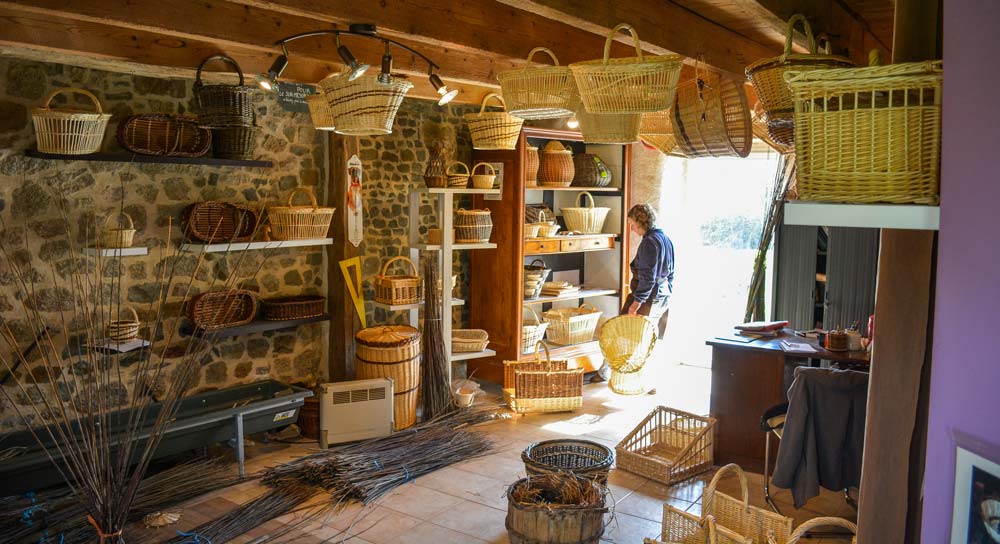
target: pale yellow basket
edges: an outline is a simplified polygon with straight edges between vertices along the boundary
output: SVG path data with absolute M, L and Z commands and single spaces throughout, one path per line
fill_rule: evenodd
M 838 527 L 846 529 L 856 535 L 857 531 L 857 525 L 843 518 L 831 517 L 819 517 L 808 520 L 795 529 L 790 538 L 787 544 L 798 544 L 805 536 L 810 531 L 819 527 Z M 857 544 L 856 536 L 852 539 L 853 544 Z
M 130 248 L 133 244 L 136 231 L 132 218 L 126 212 L 119 212 L 121 213 L 109 215 L 105 220 L 100 233 L 100 243 L 102 248 L 112 249 L 123 248 Z M 113 218 L 117 221 L 113 226 L 108 224 Z
M 270 233 L 271 238 L 275 240 L 297 240 L 326 238 L 334 213 L 336 208 L 319 206 L 313 191 L 309 188 L 297 188 L 288 195 L 287 206 L 272 206 L 267 208 L 268 220 L 271 228 Z M 297 194 L 307 194 L 312 204 L 304 206 L 293 206 L 292 201 Z
M 519 361 L 504 361 L 505 373 L 504 394 L 505 402 L 517 413 L 571 411 L 581 407 L 583 398 L 582 392 L 584 368 L 569 369 L 567 360 L 552 360 L 547 345 L 543 342 L 537 342 L 535 358 Z M 546 353 L 544 361 L 538 351 L 543 347 Z
M 453 353 L 480 352 L 484 351 L 487 347 L 489 342 L 489 335 L 487 331 L 479 329 L 456 329 L 452 331 L 452 337 L 451 341 Z
M 496 180 L 496 171 L 490 163 L 482 162 L 475 164 L 471 171 L 471 179 L 472 187 L 476 189 L 492 189 Z M 476 174 L 477 169 L 481 166 L 485 167 L 483 174 Z
M 485 111 L 488 102 L 492 99 L 499 101 L 502 108 L 506 109 L 506 105 L 502 97 L 494 93 L 489 93 L 484 97 L 479 113 L 466 113 L 463 117 L 468 125 L 474 148 L 481 150 L 514 150 L 517 144 L 524 119 L 512 115 L 506 111 L 492 112 Z
M 508 113 L 523 119 L 545 119 L 566 117 L 573 114 L 571 102 L 577 86 L 569 67 L 559 65 L 558 59 L 550 49 L 537 47 L 530 51 L 524 68 L 500 72 L 497 76 L 501 86 L 501 92 L 508 105 Z M 547 54 L 553 61 L 554 66 L 531 66 L 532 57 L 539 52 Z
M 321 88 L 315 93 L 305 97 L 310 113 L 311 120 L 316 130 L 335 131 L 335 121 L 327 100 L 324 95 Z
M 405 95 L 414 86 L 410 81 L 395 79 L 388 83 L 380 83 L 375 76 L 361 76 L 351 82 L 344 73 L 322 79 L 319 84 L 323 90 L 336 126 L 335 131 L 340 134 L 359 136 L 391 134 L 395 117 Z
M 471 174 L 468 167 L 464 162 L 458 161 L 453 161 L 448 164 L 445 172 L 448 182 L 448 188 L 466 188 Z M 452 171 L 452 167 L 457 165 L 461 166 L 463 171 Z
M 713 515 L 719 525 L 739 534 L 752 541 L 767 543 L 769 538 L 773 540 L 772 544 L 787 544 L 792 532 L 793 519 L 765 509 L 750 505 L 748 482 L 744 472 L 737 464 L 728 464 L 718 470 L 707 487 L 703 490 L 702 507 L 702 515 Z M 738 476 L 742 495 L 742 499 L 737 499 L 717 490 L 719 482 L 729 473 Z
M 556 344 L 569 345 L 593 341 L 594 334 L 602 312 L 589 303 L 584 303 L 578 308 L 564 308 L 552 309 L 545 312 L 544 316 L 549 322 L 549 327 L 547 335 L 549 341 Z
M 616 465 L 620 469 L 635 473 L 667 485 L 671 485 L 710 470 L 713 464 L 714 427 L 717 422 L 714 418 L 692 414 L 664 406 L 658 406 L 616 446 Z
M 660 540 L 645 538 L 643 544 L 754 544 L 752 540 L 746 539 L 722 526 L 711 516 L 699 517 L 673 507 L 668 504 L 664 504 Z M 766 540 L 756 544 L 768 544 Z
M 598 234 L 602 233 L 604 223 L 610 211 L 609 207 L 595 207 L 593 197 L 588 191 L 583 191 L 577 195 L 577 202 L 581 196 L 586 196 L 588 205 L 584 207 L 564 207 L 561 209 L 567 229 L 571 231 L 577 231 L 583 234 Z
M 531 314 L 533 318 L 522 318 L 522 352 L 529 352 L 536 347 L 541 340 L 543 340 L 546 330 L 549 324 L 541 319 L 535 311 L 529 306 L 524 306 Z
M 602 326 L 599 337 L 599 343 L 602 354 L 607 361 L 612 370 L 625 374 L 633 373 L 642 369 L 654 350 L 657 340 L 657 333 L 656 328 L 648 318 L 636 315 L 622 315 L 610 319 Z
M 32 110 L 32 118 L 36 136 L 38 151 L 46 153 L 79 155 L 94 153 L 100 151 L 106 128 L 112 114 L 104 114 L 99 100 L 88 90 L 77 88 L 56 89 L 48 95 L 43 106 Z M 64 93 L 77 93 L 86 96 L 94 103 L 96 111 L 92 112 L 70 108 L 50 108 L 51 102 L 57 95 Z
M 621 395 L 639 395 L 645 393 L 647 389 L 646 385 L 643 380 L 644 374 L 643 369 L 630 372 L 624 372 L 616 370 L 612 370 L 608 383 L 608 387 L 615 393 Z

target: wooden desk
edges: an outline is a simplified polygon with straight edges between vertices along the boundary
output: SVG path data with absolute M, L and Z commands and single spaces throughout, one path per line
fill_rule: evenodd
M 786 367 L 797 362 L 804 364 L 809 358 L 856 364 L 869 364 L 868 352 L 832 352 L 819 347 L 816 340 L 798 337 L 789 329 L 774 338 L 764 338 L 745 343 L 717 338 L 709 339 L 706 343 L 712 347 L 712 377 L 710 414 L 718 420 L 715 438 L 715 464 L 737 463 L 747 470 L 759 473 L 763 471 L 765 436 L 759 425 L 760 418 L 766 409 L 787 400 Z M 780 344 L 781 339 L 810 345 L 817 350 L 813 352 L 799 352 L 785 351 Z M 772 447 L 772 464 L 778 448 Z M 788 368 L 789 377 L 792 369 Z

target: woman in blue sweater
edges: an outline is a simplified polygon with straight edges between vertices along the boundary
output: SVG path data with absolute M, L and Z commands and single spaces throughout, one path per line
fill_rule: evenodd
M 631 273 L 630 292 L 625 302 L 620 314 L 638 315 L 647 316 L 658 325 L 658 335 L 661 340 L 665 332 L 674 275 L 674 250 L 672 242 L 657 225 L 655 211 L 647 204 L 637 204 L 630 209 L 627 216 L 627 221 L 631 231 L 642 237 L 635 256 L 630 265 Z

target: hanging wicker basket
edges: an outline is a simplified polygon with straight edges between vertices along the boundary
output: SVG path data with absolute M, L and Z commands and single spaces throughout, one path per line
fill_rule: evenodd
M 544 337 L 545 332 L 548 326 L 548 322 L 542 320 L 534 310 L 529 306 L 523 306 L 531 312 L 532 318 L 522 318 L 522 333 L 521 338 L 522 348 L 522 352 L 530 353 L 534 348 Z
M 256 295 L 252 292 L 245 290 L 231 289 L 212 291 L 202 293 L 194 297 L 189 304 L 189 317 L 196 328 L 205 331 L 211 331 L 248 324 L 254 319 L 257 313 L 258 303 Z
M 563 218 L 566 224 L 567 229 L 571 231 L 577 231 L 583 234 L 600 234 L 603 230 L 604 223 L 610 211 L 609 207 L 595 207 L 593 196 L 588 191 L 583 191 L 577 195 L 576 200 L 578 202 L 581 196 L 586 196 L 588 205 L 584 207 L 562 207 Z
M 335 119 L 322 89 L 318 89 L 316 93 L 309 95 L 305 97 L 309 110 L 312 123 L 316 130 L 335 131 Z
M 569 187 L 572 183 L 575 173 L 572 155 L 572 151 L 557 141 L 550 141 L 540 152 L 540 165 L 538 175 L 539 184 L 544 187 Z
M 214 157 L 235 160 L 253 160 L 257 138 L 260 128 L 252 125 L 232 125 L 234 126 L 216 127 L 212 128 L 212 149 Z
M 493 189 L 496 179 L 496 171 L 490 163 L 480 162 L 475 165 L 471 171 L 471 179 L 472 187 L 476 189 Z M 476 172 L 481 166 L 485 167 L 482 174 L 476 174 Z
M 570 64 L 586 113 L 595 114 L 631 114 L 660 111 L 670 108 L 673 103 L 683 58 L 678 55 L 647 56 L 642 53 L 638 34 L 630 25 L 622 23 L 615 26 L 606 40 L 603 59 Z M 626 30 L 632 35 L 637 57 L 610 59 L 610 49 L 615 36 L 621 30 Z
M 131 314 L 131 319 L 122 319 L 119 314 L 119 319 L 110 321 L 107 327 L 107 337 L 114 341 L 119 343 L 128 342 L 137 338 L 141 323 L 135 310 L 131 307 L 125 307 Z
M 259 217 L 256 211 L 246 206 L 217 201 L 207 201 L 189 205 L 182 210 L 181 217 L 185 235 L 189 241 L 204 243 L 223 243 L 227 242 L 238 243 L 251 241 L 259 225 Z
M 468 167 L 464 162 L 458 161 L 453 161 L 448 164 L 446 171 L 448 188 L 465 188 L 468 186 L 470 175 L 471 175 Z M 462 166 L 462 171 L 452 170 L 455 165 Z
M 472 210 L 458 209 L 455 213 L 455 221 L 454 219 L 456 243 L 488 243 L 493 227 L 491 211 L 487 209 L 481 210 Z
M 612 182 L 612 174 L 611 170 L 598 155 L 589 153 L 580 153 L 573 157 L 574 165 L 574 177 L 572 182 L 572 186 L 577 187 L 607 187 Z
M 100 233 L 100 243 L 102 248 L 111 249 L 128 248 L 132 247 L 136 230 L 132 219 L 127 213 L 122 212 L 109 215 L 105 220 Z M 113 226 L 109 223 L 113 218 L 117 221 Z
M 320 207 L 312 189 L 299 187 L 292 191 L 287 198 L 287 206 L 272 206 L 267 208 L 268 219 L 271 229 L 271 237 L 275 240 L 298 240 L 326 238 L 334 213 L 336 208 L 328 207 Z M 293 206 L 292 202 L 295 196 L 300 193 L 305 194 L 310 198 L 311 204 L 306 206 Z
M 583 368 L 568 369 L 568 360 L 552 360 L 547 345 L 543 342 L 538 342 L 535 347 L 535 358 L 515 361 L 504 361 L 505 374 L 504 385 L 504 397 L 511 409 L 518 413 L 551 412 L 571 411 L 581 407 L 583 398 Z M 540 354 L 541 348 L 545 350 L 545 359 Z
M 32 119 L 35 130 L 38 152 L 48 153 L 76 155 L 95 153 L 100 151 L 108 121 L 113 115 L 104 113 L 99 100 L 89 91 L 78 88 L 56 89 L 48 95 L 42 107 L 32 109 Z M 81 94 L 89 98 L 95 106 L 94 112 L 69 108 L 52 108 L 51 103 L 54 97 L 65 93 L 74 93 Z
M 512 150 L 516 148 L 517 143 L 524 120 L 505 111 L 493 112 L 486 112 L 487 103 L 492 99 L 499 101 L 502 108 L 506 109 L 506 105 L 502 97 L 494 93 L 489 93 L 483 99 L 479 113 L 470 113 L 463 116 L 469 127 L 474 149 L 483 150 Z
M 574 115 L 570 105 L 577 86 L 569 67 L 559 65 L 559 61 L 551 50 L 543 47 L 537 47 L 529 51 L 525 68 L 500 72 L 497 77 L 500 83 L 502 94 L 508 105 L 508 113 L 520 118 L 533 120 L 559 118 Z M 545 53 L 552 59 L 554 66 L 531 66 L 532 59 L 536 53 Z
M 579 344 L 593 340 L 597 325 L 601 316 L 602 312 L 589 303 L 584 303 L 578 308 L 559 308 L 546 311 L 544 316 L 550 324 L 547 334 L 549 341 L 556 344 L 565 345 Z
M 752 128 L 754 136 L 765 143 L 780 154 L 787 154 L 794 151 L 794 147 L 780 142 L 771 136 L 767 114 L 758 100 L 752 110 L 751 116 Z M 791 141 L 795 138 L 786 136 L 779 139 Z
M 391 134 L 395 117 L 405 95 L 414 86 L 410 81 L 395 79 L 388 83 L 380 83 L 375 76 L 361 76 L 351 82 L 346 74 L 339 74 L 322 79 L 319 84 L 323 91 L 334 119 L 335 131 L 340 134 L 358 136 L 367 136 Z
M 225 55 L 214 55 L 203 60 L 197 70 L 194 90 L 200 125 L 207 127 L 248 126 L 253 124 L 254 119 L 253 104 L 254 87 L 244 85 L 244 75 L 238 63 L 233 59 Z M 224 62 L 234 69 L 239 77 L 239 85 L 224 84 L 208 85 L 203 84 L 201 78 L 202 71 L 206 64 L 216 60 Z
M 211 130 L 198 126 L 196 120 L 175 115 L 143 114 L 128 117 L 118 125 L 116 136 L 119 144 L 124 148 L 132 152 L 146 155 L 192 157 L 200 157 L 208 153 L 211 146 Z
M 753 136 L 750 116 L 743 84 L 717 74 L 697 71 L 696 78 L 679 85 L 673 110 L 672 132 L 681 153 L 687 158 L 710 157 L 746 157 L 750 153 Z
M 737 464 L 728 464 L 718 470 L 707 487 L 703 489 L 702 508 L 702 515 L 713 515 L 718 525 L 741 535 L 751 542 L 773 542 L 773 544 L 787 544 L 792 531 L 793 519 L 763 508 L 750 505 L 748 481 L 742 469 Z M 719 483 L 724 476 L 731 473 L 739 478 L 742 499 L 737 499 L 717 490 Z
M 404 256 L 396 256 L 385 262 L 380 273 L 374 278 L 375 301 L 386 305 L 401 305 L 418 303 L 423 301 L 423 282 L 417 272 L 416 265 L 408 258 Z M 390 266 L 396 261 L 402 261 L 409 265 L 412 275 L 389 275 L 388 271 Z

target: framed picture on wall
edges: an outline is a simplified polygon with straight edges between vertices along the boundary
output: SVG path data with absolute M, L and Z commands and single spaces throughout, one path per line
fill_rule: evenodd
M 1000 449 L 981 440 L 956 432 L 956 463 L 951 544 L 1000 544 Z

